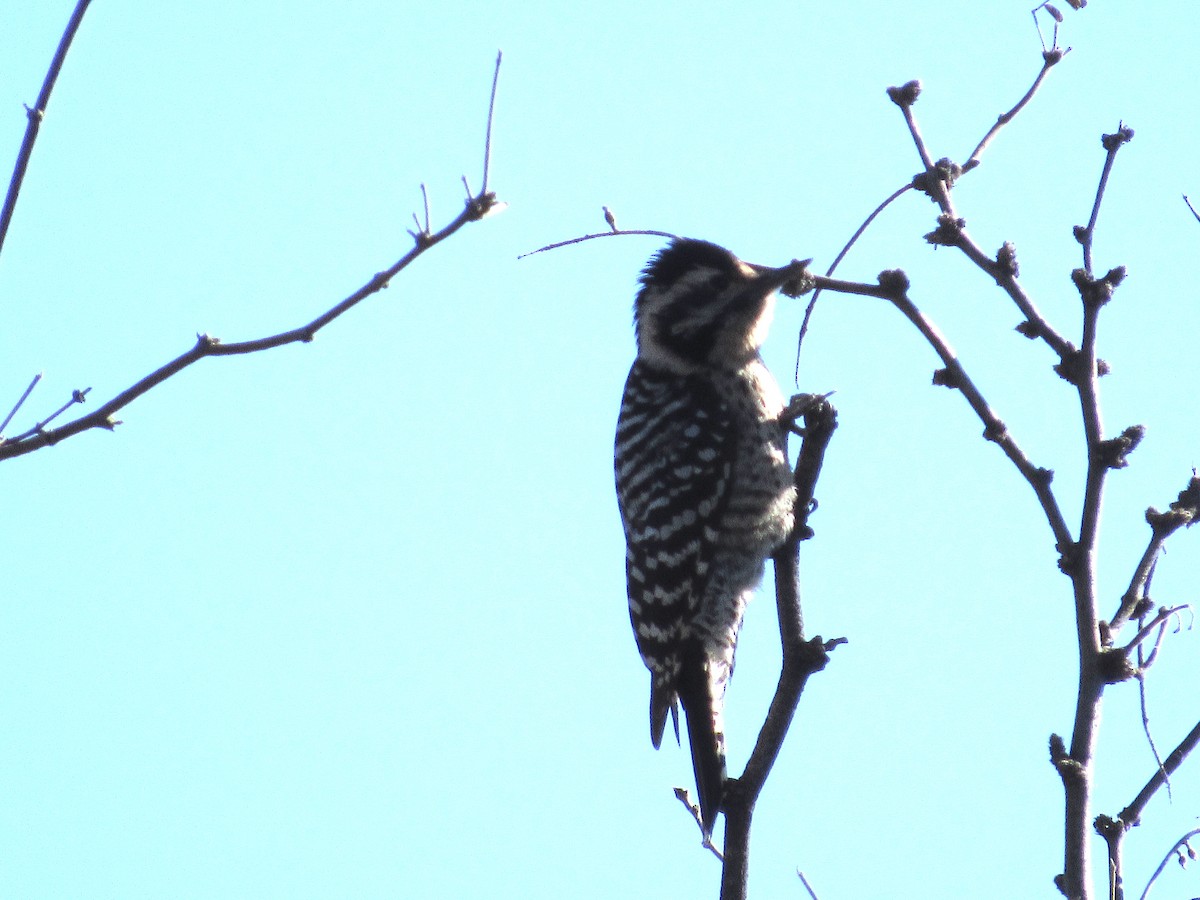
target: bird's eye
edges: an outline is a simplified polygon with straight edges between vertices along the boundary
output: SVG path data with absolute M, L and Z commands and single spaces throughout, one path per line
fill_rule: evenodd
M 723 274 L 718 274 L 711 279 L 711 287 L 717 292 L 724 292 L 730 285 L 730 280 L 728 276 Z

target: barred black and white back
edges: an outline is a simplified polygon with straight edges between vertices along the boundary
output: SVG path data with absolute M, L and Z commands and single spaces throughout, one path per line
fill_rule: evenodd
M 773 315 L 775 290 L 795 272 L 792 266 L 770 270 L 751 267 L 715 244 L 678 239 L 652 258 L 642 275 L 635 306 L 638 354 L 627 379 L 617 426 L 615 462 L 618 499 L 627 541 L 626 565 L 630 614 L 639 651 L 651 674 L 651 738 L 659 747 L 668 714 L 676 715 L 676 700 L 684 705 L 704 829 L 710 834 L 720 805 L 725 773 L 723 702 L 745 606 L 761 578 L 765 561 L 792 529 L 793 482 L 785 451 L 781 392 L 758 354 Z

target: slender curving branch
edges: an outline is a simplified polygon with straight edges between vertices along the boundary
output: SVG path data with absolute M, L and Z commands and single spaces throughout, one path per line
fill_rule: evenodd
M 235 356 L 264 351 L 289 344 L 312 342 L 316 333 L 368 297 L 387 287 L 392 279 L 425 252 L 450 237 L 468 223 L 477 221 L 502 207 L 493 192 L 482 191 L 467 196 L 463 210 L 441 230 L 431 233 L 425 228 L 413 234 L 414 246 L 386 270 L 377 273 L 356 291 L 306 324 L 262 338 L 226 343 L 206 334 L 200 334 L 192 347 L 143 378 L 90 413 L 57 428 L 47 429 L 48 420 L 44 420 L 28 432 L 13 439 L 0 439 L 0 460 L 27 454 L 59 442 L 82 432 L 97 428 L 112 430 L 121 422 L 113 418 L 115 413 L 139 397 L 197 361 L 209 357 Z M 491 123 L 497 88 L 500 56 L 490 94 L 487 146 L 491 143 Z M 82 402 L 83 392 L 75 392 L 72 402 Z M 485 150 L 485 170 L 491 154 Z M 68 403 L 59 413 L 72 404 Z
M 1189 831 L 1180 837 L 1166 854 L 1150 878 L 1139 900 L 1147 900 L 1155 883 L 1164 870 L 1168 862 L 1180 852 L 1183 847 L 1189 846 L 1189 855 L 1195 858 L 1190 848 L 1189 843 L 1191 839 L 1200 835 L 1200 827 Z
M 72 42 L 91 0 L 79 0 L 65 29 L 44 80 L 34 107 L 26 107 L 27 125 L 3 206 L 0 210 L 0 250 L 2 250 L 35 142 L 47 109 L 50 97 Z
M 1152 665 L 1160 648 L 1167 625 L 1181 613 L 1191 609 L 1186 603 L 1174 606 L 1160 608 L 1149 622 L 1141 626 L 1135 636 L 1122 648 L 1122 652 L 1128 654 L 1143 647 L 1145 641 L 1157 630 L 1158 634 L 1155 640 L 1152 650 L 1141 666 L 1143 670 Z
M 1031 486 L 1045 514 L 1060 553 L 1066 555 L 1073 545 L 1073 539 L 1051 486 L 1053 471 L 1034 465 L 969 376 L 949 343 L 933 322 L 926 317 L 908 296 L 909 279 L 901 270 L 882 272 L 876 285 L 852 282 L 813 275 L 813 281 L 817 289 L 881 298 L 889 301 L 914 325 L 942 360 L 944 368 L 935 372 L 934 383 L 959 390 L 984 425 L 984 438 L 997 444 Z
M 888 89 L 888 95 L 901 110 L 924 167 L 912 183 L 939 205 L 938 228 L 925 237 L 932 244 L 957 247 L 978 267 L 995 280 L 1014 302 L 1026 319 L 1017 330 L 1030 339 L 1042 338 L 1065 361 L 1075 355 L 1075 347 L 1051 327 L 1018 282 L 1019 271 L 1014 246 L 1006 243 L 993 258 L 987 255 L 968 234 L 965 220 L 958 217 L 952 198 L 952 189 L 958 178 L 978 166 L 981 153 L 1004 125 L 1008 124 L 1031 99 L 1050 68 L 1062 58 L 1058 50 L 1043 54 L 1044 63 L 1033 85 L 1022 99 L 1009 112 L 1004 114 L 979 143 L 965 166 L 960 167 L 949 160 L 933 161 L 925 145 L 912 109 L 920 95 L 920 83 L 916 81 Z
M 493 122 L 500 70 L 503 53 L 499 50 L 496 57 L 486 125 L 484 155 L 482 177 L 481 194 L 487 194 L 489 184 L 492 148 Z M 428 206 L 426 206 L 426 230 L 428 230 Z
M 650 229 L 631 230 L 611 228 L 603 232 L 591 233 L 552 243 L 521 254 L 516 258 L 521 259 L 534 255 L 590 240 L 623 236 L 656 236 L 671 239 L 677 238 L 679 236 L 668 232 Z
M 466 207 L 454 220 L 438 232 L 427 235 L 387 270 L 378 273 L 360 288 L 330 309 L 305 325 L 262 338 L 225 344 L 206 334 L 198 335 L 194 346 L 134 384 L 92 412 L 56 429 L 45 430 L 44 424 L 22 438 L 0 442 L 0 460 L 22 455 L 56 444 L 64 439 L 94 428 L 112 429 L 120 423 L 112 418 L 113 414 L 164 381 L 203 358 L 239 355 L 263 351 L 298 342 L 311 343 L 317 332 L 366 298 L 387 287 L 391 279 L 427 250 L 454 234 L 466 224 L 483 218 L 496 202 L 494 194 L 481 194 L 468 199 Z
M 926 317 L 908 296 L 908 279 L 900 270 L 881 273 L 878 287 L 871 291 L 856 291 L 889 300 L 917 329 L 942 360 L 944 368 L 935 372 L 934 383 L 959 390 L 984 426 L 984 438 L 997 444 L 1029 484 L 1042 507 L 1060 553 L 1066 553 L 1072 542 L 1071 535 L 1051 486 L 1053 472 L 1033 464 L 970 377 L 947 340 L 933 322 Z
M 879 204 L 866 218 L 842 248 L 826 271 L 825 277 L 830 278 L 855 244 L 873 222 L 884 210 L 905 193 L 912 189 L 912 183 L 900 187 Z M 796 356 L 794 370 L 794 383 L 798 387 L 800 382 L 799 373 L 800 354 L 816 303 L 824 289 L 818 285 L 807 306 L 798 335 Z
M 999 116 L 996 122 L 979 142 L 962 168 L 964 173 L 980 165 L 981 155 L 1002 128 L 1014 119 L 1017 115 L 1033 98 L 1041 86 L 1051 68 L 1063 59 L 1067 51 L 1053 48 L 1043 50 L 1043 64 L 1031 86 L 1020 100 L 1009 110 Z
M 972 260 L 996 279 L 1026 316 L 1026 322 L 1017 329 L 1030 338 L 1042 337 L 1062 358 L 1074 351 L 1073 347 L 1053 330 L 1036 309 L 1016 280 L 1015 251 L 1007 264 L 1002 257 L 1004 247 L 993 263 L 964 232 L 962 248 Z M 1066 51 L 1043 49 L 1043 63 L 1032 85 L 1013 107 L 1001 115 L 979 142 L 959 172 L 958 177 L 980 166 L 982 154 L 1002 129 L 1012 121 L 1037 93 L 1050 69 L 1062 59 Z M 910 81 L 905 86 L 888 88 L 888 95 L 905 113 L 906 122 L 918 145 L 927 178 L 934 167 L 911 112 L 911 107 L 917 100 L 921 90 L 919 81 Z M 871 212 L 843 247 L 825 273 L 826 277 L 831 277 L 850 250 L 875 219 L 900 196 L 923 182 L 919 177 L 894 191 Z M 819 287 L 809 302 L 798 336 L 794 380 L 799 386 L 799 356 L 816 302 L 822 292 Z
M 1189 210 L 1197 221 L 1200 222 L 1200 215 L 1194 207 L 1186 194 L 1185 193 L 1182 197 Z

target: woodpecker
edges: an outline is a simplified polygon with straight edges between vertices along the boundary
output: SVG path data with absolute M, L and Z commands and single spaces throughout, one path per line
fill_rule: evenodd
M 721 803 L 726 775 L 723 712 L 725 690 L 734 666 L 735 647 L 746 604 L 762 577 L 765 562 L 792 530 L 795 490 L 786 455 L 783 394 L 759 355 L 773 315 L 776 290 L 798 274 L 799 262 L 775 270 L 749 265 L 721 246 L 693 239 L 676 239 L 650 259 L 641 276 L 633 309 L 638 354 L 626 381 L 616 429 L 615 472 L 617 496 L 627 544 L 626 567 L 629 611 L 638 650 L 651 675 L 650 726 L 653 747 L 659 748 L 669 712 L 679 739 L 678 704 L 685 712 L 704 835 L 710 837 Z

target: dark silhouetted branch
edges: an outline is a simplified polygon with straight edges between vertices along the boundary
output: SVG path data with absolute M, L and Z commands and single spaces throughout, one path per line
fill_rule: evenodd
M 0 460 L 27 454 L 93 428 L 113 429 L 119 422 L 113 418 L 114 413 L 200 359 L 255 353 L 298 342 L 305 343 L 312 341 L 317 332 L 368 297 L 387 287 L 391 280 L 426 251 L 454 234 L 467 224 L 481 219 L 501 207 L 494 193 L 483 191 L 477 194 L 468 193 L 463 210 L 448 224 L 435 234 L 423 229 L 414 235 L 414 246 L 388 269 L 378 273 L 342 301 L 304 325 L 266 337 L 226 344 L 207 334 L 197 335 L 197 341 L 192 347 L 145 377 L 90 413 L 57 428 L 47 430 L 48 419 L 18 438 L 0 441 Z M 500 61 L 499 55 L 490 96 L 487 146 L 490 148 L 492 111 L 495 103 Z M 74 402 L 82 402 L 81 392 L 76 392 Z M 490 157 L 490 149 L 485 154 L 485 171 Z
M 788 408 L 793 417 L 803 418 L 803 440 L 795 468 L 796 499 L 794 532 L 774 556 L 777 607 L 783 658 L 780 678 L 759 736 L 741 777 L 729 779 L 721 806 L 725 817 L 724 861 L 720 897 L 724 900 L 742 900 L 746 897 L 750 831 L 754 807 L 781 749 L 808 678 L 828 664 L 828 653 L 845 639 L 824 641 L 819 637 L 805 640 L 799 589 L 798 562 L 799 542 L 813 535 L 807 523 L 813 505 L 813 495 L 826 449 L 837 425 L 837 412 L 825 396 L 801 395 Z
M 1123 899 L 1122 872 L 1123 840 L 1128 831 L 1139 824 L 1142 812 L 1155 793 L 1168 782 L 1169 776 L 1177 771 L 1187 757 L 1200 743 L 1200 723 L 1199 721 L 1161 764 L 1132 802 L 1115 818 L 1105 815 L 1098 816 L 1094 823 L 1095 831 L 1103 837 L 1107 846 L 1110 875 L 1110 895 L 1117 900 Z M 1185 835 L 1173 846 L 1150 879 L 1142 896 L 1143 900 L 1149 895 L 1150 889 L 1174 851 L 1200 832 L 1199 828 Z
M 1041 86 L 1050 69 L 1065 57 L 1065 52 L 1056 48 L 1043 48 L 1043 64 L 1031 86 L 1020 100 L 1009 110 L 999 116 L 996 122 L 979 142 L 962 168 L 964 174 L 981 164 L 981 155 L 1004 126 L 1011 122 L 1024 107 L 1030 102 Z
M 50 97 L 74 37 L 80 25 L 91 0 L 78 0 L 46 75 L 34 107 L 26 107 L 27 125 L 3 206 L 0 210 L 0 250 L 2 250 L 36 139 L 47 109 Z
M 2 440 L 3 431 L 22 406 L 32 392 L 43 376 L 43 373 L 37 373 L 5 418 L 0 424 L 0 440 Z

